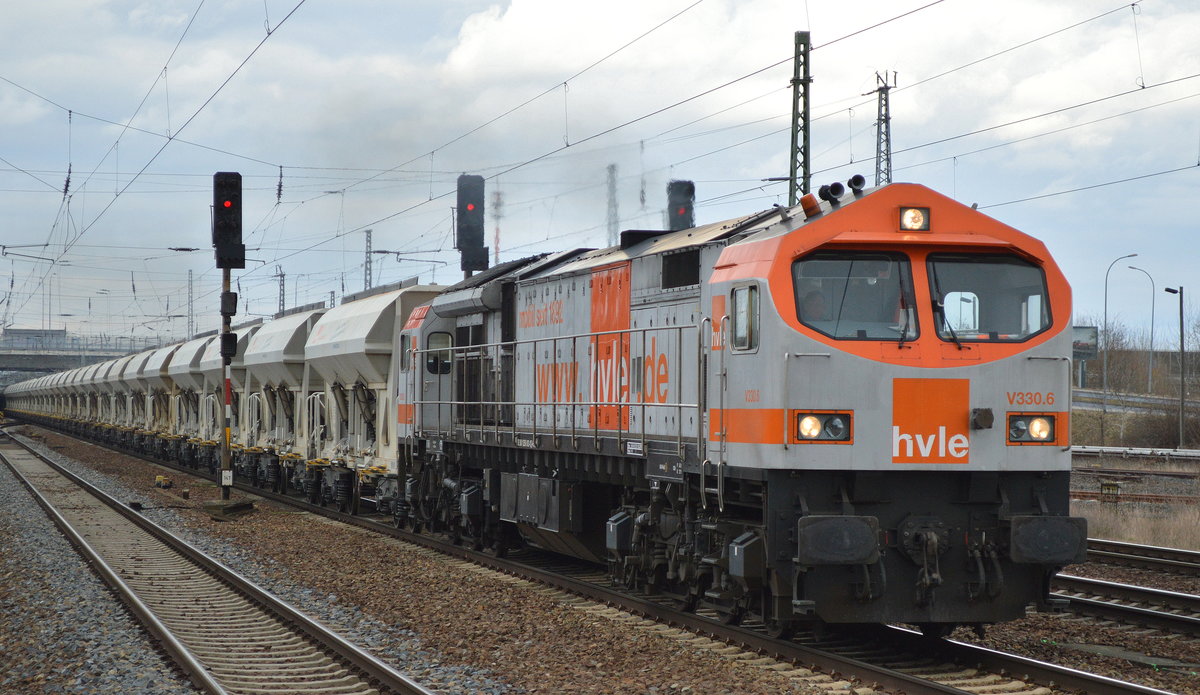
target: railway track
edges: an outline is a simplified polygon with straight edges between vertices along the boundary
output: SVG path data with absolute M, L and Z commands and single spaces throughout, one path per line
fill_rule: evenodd
M 1179 549 L 1140 545 L 1117 541 L 1097 539 L 1089 539 L 1087 555 L 1089 562 L 1108 564 L 1145 569 L 1166 573 L 1200 576 L 1200 552 Z
M 1100 491 L 1070 490 L 1070 496 L 1072 500 L 1107 500 L 1131 503 L 1181 505 L 1191 505 L 1200 504 L 1200 497 L 1191 495 L 1150 494 L 1132 493 L 1122 493 L 1112 496 Z
M 1059 574 L 1051 581 L 1055 595 L 1070 601 L 1070 611 L 1076 614 L 1137 625 L 1200 638 L 1200 596 L 1069 575 Z
M 247 581 L 92 486 L 7 437 L 0 441 L 0 459 L 14 472 L 65 535 L 74 544 L 196 686 L 208 693 L 317 693 L 429 695 L 433 693 Z
M 461 547 L 450 540 L 396 529 L 382 518 L 342 513 L 237 481 L 235 486 L 246 492 L 314 512 L 333 519 L 412 542 L 436 552 L 457 557 L 476 566 L 502 572 L 563 592 L 569 602 L 588 601 L 588 611 L 620 611 L 660 633 L 676 633 L 681 639 L 708 641 L 725 657 L 731 648 L 750 660 L 775 659 L 775 667 L 801 680 L 825 681 L 848 678 L 878 688 L 915 695 L 981 692 L 1000 692 L 1034 695 L 1075 691 L 1112 695 L 1133 693 L 1154 694 L 1162 691 L 963 643 L 928 638 L 909 630 L 880 626 L 864 630 L 824 635 L 806 633 L 787 640 L 771 637 L 763 625 L 725 625 L 713 616 L 682 611 L 659 598 L 629 595 L 609 586 L 606 575 L 592 566 L 577 564 L 560 556 L 521 552 L 505 559 Z M 197 476 L 195 470 L 140 457 L 152 463 Z
M 1161 447 L 1134 447 L 1075 445 L 1071 447 L 1072 458 L 1080 461 L 1091 460 L 1099 461 L 1104 460 L 1122 459 L 1132 461 L 1160 460 L 1164 462 L 1177 462 L 1183 465 L 1194 465 L 1200 461 L 1200 449 L 1184 449 Z
M 1118 480 L 1135 480 L 1150 477 L 1158 477 L 1185 480 L 1194 480 L 1200 477 L 1200 472 L 1190 471 L 1175 471 L 1138 468 L 1117 468 L 1103 467 L 1077 466 L 1073 469 L 1073 473 L 1082 473 L 1099 475 Z

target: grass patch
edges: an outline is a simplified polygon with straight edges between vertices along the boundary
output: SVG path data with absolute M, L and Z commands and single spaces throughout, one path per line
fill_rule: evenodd
M 1200 507 L 1192 505 L 1182 506 L 1134 503 L 1120 503 L 1116 504 L 1093 501 L 1072 501 L 1071 506 L 1072 515 L 1085 517 L 1088 521 L 1088 537 L 1183 549 L 1200 550 L 1200 534 L 1195 533 L 1200 524 Z

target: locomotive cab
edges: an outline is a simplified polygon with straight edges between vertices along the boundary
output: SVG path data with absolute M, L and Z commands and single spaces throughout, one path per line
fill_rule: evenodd
M 1046 604 L 1048 579 L 1061 566 L 1084 559 L 1086 523 L 1068 516 L 1070 357 L 1070 289 L 1041 243 L 920 186 L 896 184 L 814 213 L 800 229 L 730 245 L 713 277 L 713 301 L 729 297 L 734 338 L 717 377 L 739 389 L 722 395 L 737 405 L 722 412 L 715 452 L 741 490 L 759 490 L 767 501 L 763 524 L 742 526 L 762 543 L 763 577 L 736 578 L 744 596 L 761 582 L 765 619 L 782 623 L 812 617 L 828 622 L 909 622 L 940 634 L 961 623 L 982 624 L 1020 617 L 1029 602 Z M 755 325 L 755 352 L 737 343 L 739 322 Z M 747 310 L 737 297 L 743 286 L 753 286 L 764 296 Z M 775 373 L 763 378 L 763 355 L 782 355 Z M 920 209 L 920 225 L 904 227 L 907 209 Z M 740 542 L 725 535 L 731 554 Z M 768 419 L 755 429 L 747 421 Z

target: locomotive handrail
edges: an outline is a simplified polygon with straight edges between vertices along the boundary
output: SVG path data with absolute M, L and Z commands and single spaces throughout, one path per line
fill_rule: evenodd
M 542 362 L 537 345 L 549 343 L 553 354 L 551 364 L 557 364 L 560 347 L 564 341 L 570 341 L 570 364 L 578 364 L 578 348 L 580 340 L 586 340 L 590 351 L 601 336 L 618 336 L 617 355 L 627 354 L 633 333 L 640 333 L 644 355 L 646 334 L 651 333 L 675 334 L 678 347 L 675 362 L 679 395 L 683 392 L 683 352 L 686 332 L 696 329 L 698 346 L 702 349 L 704 336 L 700 325 L 676 325 L 624 329 L 437 348 L 414 346 L 409 378 L 415 380 L 422 377 L 416 374 L 427 353 L 450 351 L 452 361 L 464 365 L 477 360 L 479 364 L 479 392 L 474 399 L 460 398 L 456 386 L 468 377 L 468 369 L 460 366 L 451 370 L 452 381 L 449 395 L 440 393 L 441 380 L 429 380 L 439 384 L 439 393 L 432 399 L 414 383 L 409 390 L 414 411 L 414 432 L 422 435 L 432 432 L 420 406 L 438 406 L 438 431 L 456 430 L 464 434 L 469 430 L 477 430 L 482 434 L 490 428 L 497 438 L 502 425 L 513 435 L 527 430 L 536 438 L 542 431 L 541 416 L 546 405 L 554 409 L 548 430 L 556 441 L 564 432 L 559 421 L 559 406 L 569 406 L 572 448 L 578 448 L 579 430 L 578 415 L 581 408 L 613 407 L 617 409 L 616 437 L 620 449 L 631 433 L 624 420 L 634 406 L 639 407 L 643 429 L 640 435 L 644 452 L 649 437 L 645 414 L 654 408 L 664 408 L 676 411 L 676 448 L 682 458 L 685 452 L 682 412 L 691 409 L 697 410 L 697 452 L 704 443 L 703 428 L 704 413 L 699 404 L 676 398 L 674 402 L 652 403 L 643 396 L 640 402 L 620 398 L 619 391 L 610 399 L 580 400 L 573 384 L 567 388 L 562 380 L 569 377 L 555 369 L 548 370 L 548 399 L 538 400 L 536 386 L 533 399 L 504 398 L 502 386 L 503 356 L 505 350 L 512 350 L 514 365 L 518 360 L 519 348 L 528 348 L 532 354 L 528 356 L 535 374 Z M 483 369 L 488 360 L 494 362 L 495 385 L 491 398 L 485 398 Z M 591 425 L 593 442 L 597 452 L 601 447 L 600 417 L 593 417 Z M 599 359 L 592 359 L 590 381 L 593 393 L 598 393 Z M 518 426 L 519 407 L 528 407 L 532 416 L 526 430 Z M 440 406 L 449 406 L 451 421 L 449 429 L 440 422 L 443 410 Z M 513 410 L 509 423 L 501 423 L 503 413 L 510 405 Z M 479 407 L 479 414 L 472 418 L 469 409 Z M 487 412 L 493 413 L 493 422 L 487 423 Z M 699 396 L 704 385 L 697 384 Z M 707 361 L 700 360 L 698 371 Z
M 782 446 L 785 451 L 789 449 L 789 442 L 788 429 L 790 424 L 789 419 L 788 406 L 790 402 L 789 377 L 789 359 L 792 354 L 786 350 L 783 354 L 783 369 L 782 382 L 783 406 L 782 410 L 783 428 Z
M 572 448 L 578 451 L 577 422 L 577 417 L 578 409 L 574 407 L 571 408 L 572 426 Z M 576 348 L 577 342 L 573 339 L 571 342 L 571 351 L 572 363 L 577 363 L 577 352 Z M 515 369 L 515 353 L 514 355 L 514 371 Z M 515 427 L 515 412 L 513 420 Z M 514 401 L 515 399 L 515 391 L 514 393 Z
M 708 377 L 707 373 L 708 361 L 708 355 L 711 350 L 711 332 L 712 318 L 705 316 L 697 326 L 699 339 L 698 344 L 697 367 L 698 376 L 697 381 L 697 438 L 697 458 L 703 458 L 706 452 L 707 443 L 704 434 L 704 424 L 707 412 L 707 395 Z M 708 334 L 703 330 L 706 324 L 709 328 Z
M 725 407 L 726 403 L 727 378 L 726 363 L 726 355 L 729 349 L 728 338 L 728 330 L 731 320 L 729 315 L 725 313 L 720 320 L 720 328 L 719 332 L 721 352 L 719 363 L 719 407 L 721 414 L 721 425 L 718 444 L 718 471 L 720 471 L 720 464 L 724 462 L 726 457 L 728 420 Z

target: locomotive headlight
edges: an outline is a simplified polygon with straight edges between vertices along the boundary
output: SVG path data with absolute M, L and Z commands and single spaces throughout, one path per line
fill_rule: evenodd
M 929 208 L 921 207 L 900 207 L 900 229 L 903 231 L 930 231 L 930 212 Z
M 844 438 L 847 432 L 847 427 L 846 423 L 841 416 L 834 415 L 826 421 L 824 429 L 825 433 L 830 439 L 839 440 Z
M 1039 441 L 1044 441 L 1050 439 L 1052 434 L 1053 429 L 1049 420 L 1043 417 L 1034 417 L 1029 424 L 1029 434 L 1032 439 Z
M 800 442 L 833 443 L 850 443 L 852 432 L 852 413 L 848 412 L 821 411 L 815 412 L 797 412 L 793 411 L 796 424 L 796 430 L 795 439 Z
M 1010 443 L 1044 443 L 1048 444 L 1056 442 L 1055 419 L 1053 415 L 1044 415 L 1024 414 L 1022 415 L 1010 415 L 1008 421 L 1009 428 L 1008 439 Z
M 1009 436 L 1011 440 L 1018 441 L 1024 440 L 1026 438 L 1028 429 L 1028 424 L 1026 420 L 1022 419 L 1014 419 L 1010 424 Z

